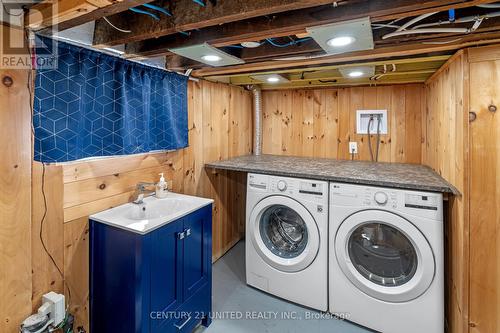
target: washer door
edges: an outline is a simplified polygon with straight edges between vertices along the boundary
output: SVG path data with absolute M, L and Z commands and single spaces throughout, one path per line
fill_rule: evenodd
M 248 231 L 255 249 L 262 259 L 268 264 L 274 268 L 286 272 L 296 272 L 304 269 L 310 265 L 314 260 L 319 249 L 320 242 L 318 229 L 313 217 L 307 209 L 300 203 L 288 197 L 280 196 L 271 196 L 262 200 L 255 206 L 250 215 L 250 219 L 248 225 Z
M 389 302 L 405 302 L 416 298 L 425 292 L 431 284 L 435 273 L 435 261 L 431 247 L 421 232 L 410 222 L 399 215 L 379 210 L 366 210 L 354 214 L 345 219 L 338 230 L 335 239 L 335 248 L 337 260 L 344 274 L 361 291 L 375 298 Z

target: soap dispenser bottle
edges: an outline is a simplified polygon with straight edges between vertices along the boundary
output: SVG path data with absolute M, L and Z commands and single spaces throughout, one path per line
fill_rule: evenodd
M 167 184 L 165 180 L 164 175 L 163 173 L 160 173 L 160 180 L 156 185 L 156 190 L 155 194 L 156 198 L 161 199 L 166 197 L 168 193 Z

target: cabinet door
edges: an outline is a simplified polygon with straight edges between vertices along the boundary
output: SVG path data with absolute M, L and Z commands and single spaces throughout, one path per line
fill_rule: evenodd
M 184 220 L 184 232 L 187 234 L 183 241 L 183 300 L 186 301 L 201 287 L 208 283 L 207 288 L 211 288 L 211 253 L 212 249 L 211 240 L 211 223 L 212 213 L 211 204 L 187 216 Z
M 182 219 L 171 223 L 151 233 L 151 239 L 152 244 L 151 263 L 151 328 L 151 332 L 163 332 L 168 320 L 168 313 L 176 310 L 182 301 L 182 279 L 181 275 L 182 241 L 178 238 L 183 229 L 182 224 Z

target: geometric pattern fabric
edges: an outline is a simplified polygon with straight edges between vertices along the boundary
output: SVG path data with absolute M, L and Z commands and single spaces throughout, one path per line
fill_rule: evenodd
M 187 77 L 182 75 L 151 67 L 47 38 L 37 35 L 37 45 L 42 44 L 52 49 L 51 43 L 57 43 L 57 69 L 38 69 L 36 74 L 33 123 L 35 135 L 34 150 L 34 160 L 42 162 L 66 162 L 90 157 L 132 154 L 161 150 L 171 150 L 185 148 L 188 144 L 187 103 Z

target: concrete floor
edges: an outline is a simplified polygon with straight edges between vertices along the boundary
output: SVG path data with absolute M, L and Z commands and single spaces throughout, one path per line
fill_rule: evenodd
M 312 316 L 320 316 L 322 313 L 299 306 L 255 289 L 246 285 L 245 280 L 245 244 L 242 240 L 213 265 L 213 313 L 220 318 L 214 318 L 209 328 L 200 327 L 194 332 L 199 333 L 223 333 L 227 332 L 236 333 L 256 332 L 283 333 L 307 332 L 312 333 L 364 333 L 373 332 L 346 321 L 333 318 L 312 318 Z M 247 316 L 259 316 L 276 312 L 278 319 L 271 318 L 274 315 L 269 315 L 271 319 L 255 318 L 247 318 Z M 282 314 L 303 319 L 282 319 Z M 230 318 L 231 315 L 244 317 L 242 319 Z

